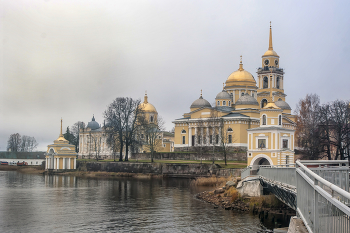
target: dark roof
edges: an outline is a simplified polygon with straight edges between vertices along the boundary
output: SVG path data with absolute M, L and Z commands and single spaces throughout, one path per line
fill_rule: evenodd
M 234 110 L 232 107 L 224 106 L 218 106 L 215 108 L 219 111 L 226 112 L 230 112 Z
M 93 117 L 91 122 L 88 122 L 87 128 L 91 128 L 89 129 L 94 130 L 101 128 L 100 127 L 98 123 L 97 121 L 96 123 L 94 116 Z
M 47 152 L 41 152 L 43 151 L 37 152 L 11 152 L 4 151 L 0 152 L 0 160 L 1 158 L 12 159 L 45 159 L 45 153 Z
M 228 117 L 242 117 L 247 118 L 248 117 L 248 118 L 250 117 L 243 114 L 239 113 L 231 113 L 222 117 L 225 117 L 223 118 Z
M 247 129 L 248 131 L 253 130 L 273 130 L 277 129 L 281 130 L 294 131 L 293 129 L 290 129 L 279 126 L 280 127 L 274 126 L 267 126 L 265 127 L 259 127 L 255 128 Z
M 207 107 L 211 107 L 211 104 L 201 96 L 200 97 L 200 98 L 194 101 L 190 107 L 191 108 L 196 108 Z

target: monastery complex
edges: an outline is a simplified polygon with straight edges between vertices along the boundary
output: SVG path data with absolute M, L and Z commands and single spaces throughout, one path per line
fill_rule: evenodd
M 229 75 L 224 84 L 222 89 L 215 98 L 215 106 L 211 105 L 202 95 L 190 105 L 190 112 L 184 113 L 182 118 L 174 120 L 175 128 L 174 135 L 164 132 L 157 140 L 162 141 L 156 149 L 157 152 L 174 152 L 185 151 L 192 152 L 199 148 L 203 148 L 220 151 L 223 147 L 230 152 L 237 150 L 247 152 L 248 165 L 285 165 L 294 162 L 294 146 L 295 116 L 291 114 L 291 109 L 286 100 L 286 95 L 284 91 L 284 72 L 280 65 L 280 56 L 273 50 L 272 37 L 272 30 L 270 24 L 269 44 L 268 49 L 262 56 L 261 65 L 258 69 L 256 78 L 243 67 L 242 56 L 238 69 Z M 93 116 L 86 128 L 80 129 L 78 158 L 93 158 L 97 152 L 99 159 L 111 159 L 113 154 L 111 149 L 107 144 L 105 131 L 106 127 L 100 125 Z M 73 145 L 68 144 L 62 134 L 62 121 L 60 137 L 53 144 L 48 146 L 46 160 L 46 169 L 76 169 L 76 156 Z M 157 119 L 158 113 L 155 107 L 149 103 L 147 93 L 140 106 L 143 110 L 147 120 L 152 123 Z M 141 153 L 148 152 L 142 145 L 136 152 Z M 141 132 L 139 136 L 142 140 L 147 141 Z
M 280 68 L 280 58 L 277 53 L 273 50 L 272 37 L 272 30 L 270 25 L 269 45 L 268 49 L 262 56 L 262 62 L 260 67 L 257 72 L 257 78 L 243 68 L 242 57 L 241 59 L 238 70 L 230 74 L 223 86 L 223 90 L 216 95 L 215 102 L 215 106 L 212 106 L 202 95 L 190 105 L 190 113 L 184 113 L 183 118 L 177 119 L 173 122 L 175 125 L 175 151 L 192 151 L 191 147 L 209 147 L 225 145 L 229 148 L 239 148 L 247 151 L 248 165 L 256 165 L 267 164 L 282 165 L 294 162 L 294 144 L 295 116 L 291 114 L 291 109 L 289 105 L 286 101 L 286 95 L 284 92 L 284 73 L 283 68 Z

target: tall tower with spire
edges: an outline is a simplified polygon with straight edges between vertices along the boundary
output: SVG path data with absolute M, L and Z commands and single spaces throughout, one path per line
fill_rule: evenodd
M 284 76 L 283 78 L 284 73 L 283 69 L 279 67 L 279 57 L 277 53 L 273 50 L 272 33 L 271 23 L 270 21 L 269 42 L 269 46 L 267 50 L 262 57 L 262 67 L 258 68 L 257 75 L 258 73 L 258 82 L 257 99 L 260 105 L 260 108 L 264 107 L 267 103 L 271 102 L 275 102 L 279 100 L 285 101 L 286 94 L 284 94 Z

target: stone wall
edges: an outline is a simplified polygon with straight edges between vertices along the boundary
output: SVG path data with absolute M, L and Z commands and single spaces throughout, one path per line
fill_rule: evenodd
M 224 160 L 224 156 L 222 152 L 217 152 L 213 155 L 212 153 L 201 153 L 191 152 L 185 153 L 183 152 L 179 153 L 173 152 L 169 152 L 171 153 L 155 153 L 154 158 L 156 160 L 213 160 L 213 157 L 214 157 L 215 160 Z M 245 152 L 231 152 L 227 154 L 227 160 L 243 161 L 247 161 L 247 156 Z M 135 153 L 130 156 L 131 159 L 145 160 L 149 160 L 151 157 L 150 153 Z
M 213 175 L 220 176 L 240 175 L 240 169 L 221 169 L 215 165 L 211 164 L 194 164 L 172 163 L 147 163 L 115 162 L 83 162 L 77 161 L 77 169 L 81 171 L 89 171 L 96 172 L 100 171 L 113 172 L 134 173 L 149 174 L 160 175 L 172 177 L 189 177 L 187 178 L 196 177 L 204 177 Z

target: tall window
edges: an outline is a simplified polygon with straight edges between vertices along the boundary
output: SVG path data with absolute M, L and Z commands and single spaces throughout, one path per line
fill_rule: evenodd
M 261 102 L 261 108 L 265 107 L 267 104 L 267 100 L 265 99 L 264 98 Z
M 226 101 L 223 101 L 223 106 L 226 106 Z
M 283 145 L 283 149 L 287 149 L 288 147 L 288 139 L 283 139 L 282 143 Z
M 229 100 L 229 105 L 227 106 L 231 106 L 231 102 Z
M 201 137 L 199 135 L 197 139 L 198 144 L 201 144 Z
M 209 137 L 209 144 L 212 144 L 213 143 L 213 139 L 212 141 L 213 137 L 211 134 Z
M 182 136 L 182 144 L 185 144 L 185 136 Z
M 283 116 L 279 115 L 279 125 L 282 125 L 282 117 Z
M 154 118 L 153 116 L 150 116 L 150 122 L 153 122 Z
M 232 135 L 229 135 L 228 138 L 228 143 L 232 143 Z
M 266 115 L 263 115 L 262 120 L 262 125 L 266 125 Z
M 217 105 L 220 106 L 220 101 L 217 101 Z
M 243 93 L 242 91 L 241 96 L 244 96 L 244 92 Z
M 268 78 L 265 76 L 263 79 L 263 88 L 268 88 Z
M 216 135 L 216 144 L 220 143 L 219 142 L 219 135 Z
M 277 89 L 281 88 L 280 87 L 280 77 L 277 77 L 276 84 Z

